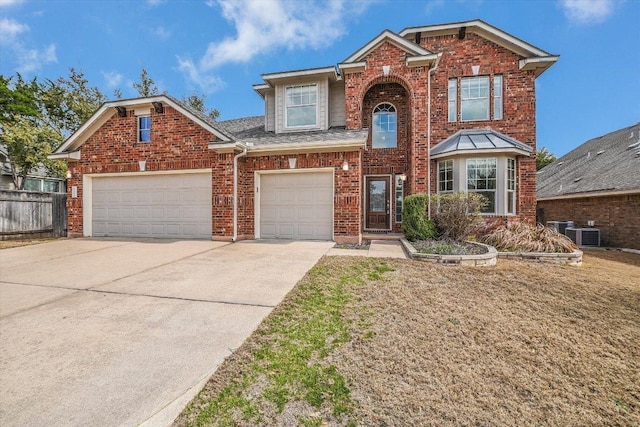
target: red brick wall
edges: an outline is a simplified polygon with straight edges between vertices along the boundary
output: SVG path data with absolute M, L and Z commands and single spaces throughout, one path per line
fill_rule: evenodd
M 576 227 L 587 227 L 587 222 L 591 220 L 595 221 L 595 227 L 601 229 L 601 245 L 606 246 L 636 249 L 640 250 L 640 194 L 629 195 L 579 198 L 538 201 L 537 207 L 544 217 L 543 221 L 559 221 L 570 220 L 575 222 Z
M 253 238 L 255 234 L 255 218 L 254 199 L 255 171 L 278 170 L 289 170 L 289 158 L 295 157 L 297 161 L 296 169 L 321 168 L 334 167 L 334 183 L 335 187 L 334 202 L 334 236 L 336 241 L 346 243 L 359 243 L 361 232 L 361 167 L 361 152 L 310 153 L 285 155 L 272 155 L 256 157 L 244 157 L 239 159 L 240 166 L 239 185 L 239 235 Z M 343 171 L 342 166 L 345 160 L 350 164 L 349 171 Z
M 152 118 L 151 133 L 151 141 L 147 143 L 137 143 L 137 118 L 131 110 L 126 117 L 119 117 L 114 110 L 113 116 L 81 146 L 81 160 L 69 164 L 72 177 L 68 182 L 68 233 L 72 236 L 83 235 L 82 174 L 134 172 L 139 170 L 138 160 L 146 160 L 146 171 L 214 168 L 213 177 L 213 205 L 214 215 L 212 219 L 214 234 L 219 233 L 227 228 L 222 219 L 216 217 L 216 206 L 221 204 L 218 198 L 233 193 L 228 190 L 229 183 L 227 179 L 220 181 L 220 174 L 228 162 L 229 155 L 224 155 L 219 158 L 213 151 L 208 149 L 208 143 L 217 138 L 171 107 L 165 106 L 164 114 L 158 114 L 150 107 L 150 114 Z M 78 186 L 78 198 L 71 198 L 71 186 Z
M 457 35 L 422 38 L 421 45 L 433 52 L 443 53 L 438 68 L 432 76 L 431 146 L 434 146 L 460 129 L 490 127 L 531 146 L 534 152 L 530 157 L 518 156 L 518 218 L 535 221 L 536 198 L 535 194 L 535 76 L 533 72 L 519 70 L 519 57 L 514 53 L 472 33 L 468 33 L 464 40 L 459 40 Z M 427 133 L 428 67 L 407 68 L 405 62 L 405 52 L 390 43 L 385 42 L 367 56 L 367 69 L 361 73 L 345 74 L 346 127 L 350 129 L 366 128 L 369 114 L 365 100 L 366 93 L 374 84 L 393 82 L 401 85 L 409 91 L 408 102 L 409 108 L 407 134 L 410 156 L 407 186 L 410 193 L 427 192 L 427 156 L 428 137 Z M 479 75 L 502 74 L 504 90 L 503 105 L 503 119 L 499 120 L 448 123 L 448 78 L 473 76 L 471 65 L 480 65 Z M 431 191 L 436 192 L 435 168 L 436 163 L 432 162 Z M 390 74 L 385 78 L 382 69 L 382 65 L 390 65 Z M 367 169 L 371 164 L 366 156 L 363 160 L 363 168 Z

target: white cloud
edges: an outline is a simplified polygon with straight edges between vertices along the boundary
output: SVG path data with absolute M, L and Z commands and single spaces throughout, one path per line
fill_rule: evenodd
M 33 72 L 40 69 L 42 65 L 53 62 L 57 62 L 56 49 L 55 44 L 50 44 L 48 47 L 42 50 L 34 49 L 27 49 L 20 45 L 16 46 L 16 51 L 18 63 L 17 70 L 21 73 L 25 74 Z
M 157 6 L 166 2 L 166 0 L 146 0 L 146 3 L 150 6 Z
M 20 3 L 24 1 L 22 0 L 0 0 L 0 7 L 3 7 L 15 5 Z
M 17 35 L 21 33 L 29 30 L 29 26 L 25 24 L 22 24 L 12 19 L 2 18 L 0 21 L 0 43 L 7 44 L 13 41 Z
M 179 64 L 178 69 L 192 82 L 198 85 L 204 94 L 210 94 L 220 89 L 225 86 L 225 84 L 220 77 L 199 69 L 191 60 L 184 60 L 177 56 L 178 64 Z
M 220 41 L 211 42 L 202 58 L 198 62 L 188 59 L 178 58 L 179 68 L 195 83 L 201 84 L 193 77 L 204 78 L 214 69 L 225 64 L 234 63 L 245 63 L 251 60 L 254 56 L 285 48 L 290 50 L 303 49 L 317 49 L 331 45 L 346 32 L 345 20 L 364 11 L 372 3 L 367 1 L 331 0 L 326 1 L 318 0 L 291 1 L 283 0 L 219 0 L 215 2 L 208 0 L 207 5 L 220 8 L 225 19 L 234 25 L 237 33 L 232 37 L 228 37 Z M 209 77 L 213 87 L 220 83 L 218 78 Z
M 616 0 L 560 0 L 560 4 L 563 9 L 566 16 L 570 21 L 581 24 L 602 22 L 611 15 L 616 4 Z
M 112 89 L 120 86 L 124 78 L 124 76 L 123 75 L 119 73 L 114 71 L 107 72 L 101 71 L 102 74 L 108 87 Z
M 20 23 L 12 19 L 2 18 L 0 21 L 0 45 L 4 45 L 6 50 L 11 52 L 10 57 L 17 63 L 16 70 L 21 73 L 26 74 L 39 70 L 45 64 L 53 62 L 57 62 L 56 47 L 53 43 L 41 50 L 26 47 L 24 43 L 17 36 L 30 30 L 28 25 Z M 9 4 L 5 0 L 2 5 Z

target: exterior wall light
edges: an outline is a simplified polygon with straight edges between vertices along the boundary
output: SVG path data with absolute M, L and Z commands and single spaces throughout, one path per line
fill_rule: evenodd
M 342 170 L 346 172 L 347 171 L 349 171 L 349 165 L 347 161 L 345 160 L 342 165 Z
M 406 181 L 407 179 L 407 175 L 404 173 L 403 172 L 400 176 L 400 180 L 402 181 Z
M 72 178 L 72 174 L 71 170 L 68 169 L 66 173 L 66 179 L 68 180 Z

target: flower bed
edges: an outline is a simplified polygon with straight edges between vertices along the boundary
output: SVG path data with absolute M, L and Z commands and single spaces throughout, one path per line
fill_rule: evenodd
M 401 239 L 402 244 L 410 258 L 418 260 L 436 263 L 469 266 L 491 266 L 496 264 L 498 254 L 495 248 L 484 244 L 473 242 L 466 242 L 459 244 L 461 248 L 468 248 L 467 252 L 474 252 L 476 253 L 459 254 L 448 254 L 428 253 L 420 252 L 412 243 L 405 239 Z M 450 242 L 444 241 L 431 241 L 434 243 L 416 243 L 418 247 L 428 251 L 436 249 L 438 246 L 442 249 L 448 249 L 452 246 Z

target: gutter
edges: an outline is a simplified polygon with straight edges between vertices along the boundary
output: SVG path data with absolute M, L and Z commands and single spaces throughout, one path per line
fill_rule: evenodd
M 238 235 L 238 159 L 247 155 L 247 147 L 242 145 L 242 152 L 234 156 L 233 163 L 233 173 L 234 171 L 233 180 L 233 233 L 232 242 L 236 242 Z
M 431 220 L 431 102 L 431 80 L 433 73 L 437 70 L 441 56 L 443 54 L 439 53 L 437 58 L 435 62 L 435 66 L 429 69 L 428 74 L 428 95 L 427 134 L 427 177 L 427 181 L 428 189 L 427 187 L 428 203 L 428 219 Z

